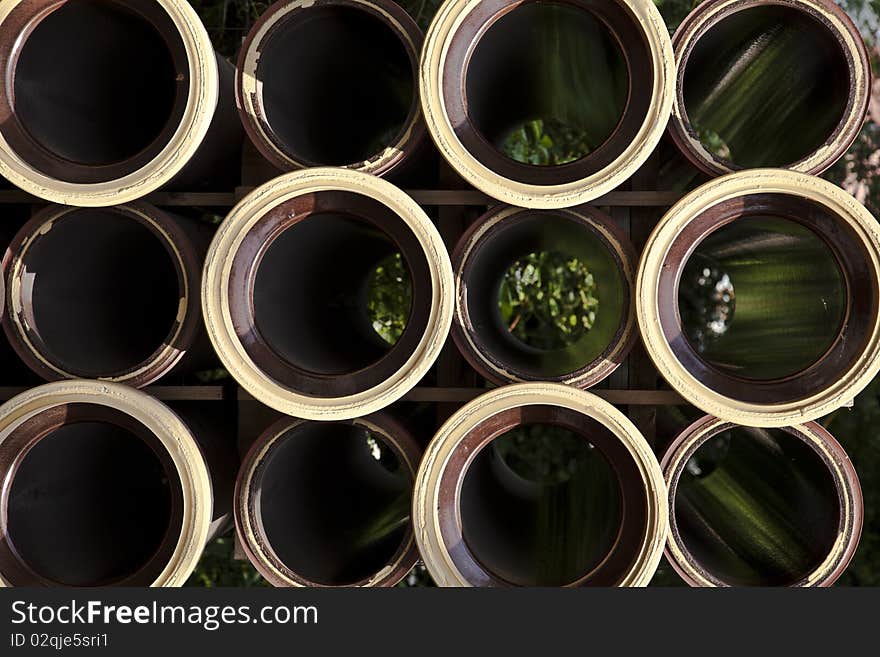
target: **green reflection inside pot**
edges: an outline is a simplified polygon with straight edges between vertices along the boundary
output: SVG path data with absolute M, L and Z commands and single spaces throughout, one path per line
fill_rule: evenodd
M 582 158 L 605 141 L 615 129 L 622 115 L 628 92 L 628 72 L 620 46 L 605 26 L 589 12 L 561 3 L 533 2 L 518 7 L 497 20 L 478 41 L 469 63 L 466 84 L 469 117 L 479 132 L 503 153 L 520 162 L 536 165 L 560 165 Z
M 675 499 L 674 513 L 683 545 L 700 566 L 722 582 L 732 585 L 782 586 L 797 583 L 824 561 L 836 540 L 839 523 L 839 503 L 834 481 L 824 462 L 811 447 L 793 435 L 778 429 L 767 430 L 738 427 L 708 439 L 691 457 L 681 474 Z
M 697 40 L 686 64 L 683 85 L 684 105 L 691 125 L 704 147 L 717 158 L 743 168 L 791 165 L 817 150 L 832 134 L 842 118 L 850 94 L 848 66 L 841 47 L 827 28 L 801 11 L 781 6 L 759 6 L 740 11 L 720 21 Z
M 694 349 L 712 366 L 729 374 L 751 379 L 768 380 L 783 378 L 797 373 L 815 363 L 828 349 L 839 334 L 846 307 L 846 286 L 844 277 L 829 246 L 813 232 L 796 222 L 772 217 L 750 216 L 738 219 L 716 231 L 699 244 L 687 262 L 680 281 L 678 302 L 684 332 Z
M 604 455 L 583 437 L 560 427 L 543 424 L 533 424 L 516 428 L 497 438 L 477 454 L 466 475 L 461 492 L 462 525 L 465 541 L 477 560 L 498 577 L 514 585 L 527 586 L 569 584 L 588 574 L 608 555 L 616 539 L 622 518 L 622 507 L 620 487 L 614 471 Z

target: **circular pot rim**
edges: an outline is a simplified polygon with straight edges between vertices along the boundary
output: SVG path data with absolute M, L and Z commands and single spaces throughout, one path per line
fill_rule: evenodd
M 284 171 L 313 167 L 317 164 L 298 159 L 295 155 L 282 147 L 266 128 L 265 112 L 262 101 L 262 87 L 256 76 L 261 46 L 279 24 L 284 22 L 291 12 L 326 6 L 336 6 L 354 8 L 377 18 L 387 26 L 402 43 L 412 66 L 413 86 L 413 100 L 405 122 L 392 144 L 365 160 L 347 164 L 341 167 L 379 176 L 384 175 L 401 164 L 416 151 L 425 136 L 426 129 L 422 116 L 416 79 L 423 38 L 422 32 L 408 13 L 392 0 L 279 0 L 268 8 L 250 30 L 239 53 L 236 74 L 235 90 L 238 112 L 246 133 L 259 152 L 275 166 Z
M 466 149 L 457 135 L 444 104 L 445 53 L 457 30 L 480 4 L 482 0 L 449 0 L 440 7 L 427 33 L 420 66 L 419 80 L 424 118 L 428 131 L 442 155 L 465 180 L 481 191 L 500 201 L 525 208 L 546 209 L 567 207 L 584 204 L 612 190 L 633 174 L 646 160 L 663 135 L 673 102 L 674 88 L 674 61 L 671 40 L 659 11 L 651 0 L 615 0 L 632 14 L 634 26 L 643 34 L 652 65 L 652 85 L 650 106 L 636 136 L 626 149 L 608 165 L 582 179 L 555 185 L 529 184 L 511 179 L 491 170 Z M 535 0 L 515 0 L 493 16 L 492 21 L 519 6 Z
M 103 211 L 122 214 L 128 219 L 141 223 L 160 241 L 168 252 L 177 273 L 180 296 L 177 314 L 167 336 L 151 355 L 125 372 L 95 379 L 125 384 L 134 387 L 142 387 L 153 383 L 172 370 L 186 354 L 200 328 L 201 318 L 200 305 L 194 295 L 199 294 L 198 278 L 201 273 L 198 258 L 185 233 L 166 213 L 144 202 L 135 202 L 108 208 Z M 25 259 L 32 244 L 49 233 L 55 222 L 61 220 L 67 215 L 83 211 L 83 208 L 68 206 L 50 206 L 38 212 L 15 235 L 3 258 L 3 278 L 9 282 L 6 286 L 6 311 L 2 318 L 2 325 L 12 347 L 30 369 L 47 380 L 82 378 L 82 375 L 67 370 L 39 348 L 31 338 L 22 302 L 22 275 L 25 269 Z
M 412 516 L 416 531 L 416 538 L 423 561 L 438 586 L 472 586 L 456 565 L 444 540 L 439 518 L 440 512 L 441 484 L 446 470 L 459 445 L 472 429 L 504 411 L 525 406 L 555 406 L 585 415 L 601 423 L 617 438 L 630 455 L 645 485 L 647 501 L 645 512 L 645 533 L 639 553 L 629 570 L 619 582 L 617 586 L 646 586 L 653 576 L 663 552 L 668 528 L 668 516 L 666 487 L 657 459 L 648 443 L 628 418 L 611 404 L 588 392 L 561 384 L 551 383 L 521 383 L 502 387 L 484 394 L 461 408 L 442 426 L 426 450 L 416 479 Z M 459 496 L 462 482 L 467 471 L 466 466 L 457 478 L 456 501 Z
M 755 194 L 779 194 L 803 198 L 825 208 L 849 227 L 865 249 L 867 264 L 875 280 L 880 280 L 880 227 L 865 207 L 843 190 L 826 181 L 804 173 L 781 169 L 755 169 L 732 173 L 709 182 L 686 195 L 661 219 L 645 246 L 636 279 L 637 318 L 646 350 L 664 379 L 691 404 L 712 415 L 741 425 L 757 427 L 782 427 L 814 420 L 849 402 L 880 372 L 880 312 L 874 318 L 860 354 L 838 381 L 811 395 L 790 401 L 768 404 L 738 400 L 715 391 L 697 379 L 679 360 L 666 337 L 662 326 L 658 285 L 662 273 L 666 268 L 671 246 L 688 223 L 720 202 Z
M 842 118 L 824 144 L 816 150 L 783 168 L 818 175 L 834 164 L 857 138 L 869 110 L 872 74 L 867 50 L 858 29 L 843 9 L 829 0 L 709 0 L 696 6 L 679 26 L 673 37 L 676 71 L 674 101 L 668 126 L 668 134 L 679 152 L 701 171 L 713 177 L 743 169 L 720 160 L 707 150 L 691 128 L 684 101 L 683 88 L 688 59 L 698 40 L 721 21 L 735 13 L 757 7 L 776 6 L 787 7 L 806 13 L 831 32 L 846 57 L 852 81 L 851 92 Z
M 126 203 L 137 199 L 166 185 L 182 170 L 194 155 L 208 132 L 219 97 L 219 75 L 216 57 L 207 31 L 192 6 L 185 0 L 153 0 L 165 10 L 176 27 L 187 56 L 190 81 L 187 100 L 183 115 L 173 135 L 160 153 L 147 164 L 136 171 L 115 179 L 96 183 L 75 183 L 58 180 L 39 171 L 13 151 L 4 136 L 0 132 L 0 174 L 25 191 L 38 197 L 55 203 L 87 207 L 100 207 Z M 22 4 L 21 0 L 1 0 L 0 5 L 0 26 L 6 20 L 12 11 Z M 40 20 L 42 16 L 38 15 L 30 20 L 29 26 Z
M 258 528 L 261 524 L 257 517 L 252 502 L 251 482 L 263 465 L 264 459 L 289 431 L 313 421 L 284 417 L 273 423 L 251 446 L 242 462 L 235 484 L 234 503 L 235 529 L 241 545 L 251 563 L 274 587 L 392 587 L 406 576 L 416 563 L 418 555 L 413 528 L 410 522 L 407 536 L 398 548 L 391 562 L 372 575 L 356 582 L 334 585 L 316 583 L 288 568 L 274 553 L 264 532 Z M 392 447 L 414 483 L 421 454 L 421 449 L 409 433 L 389 416 L 379 413 L 369 416 L 340 422 L 363 427 L 372 433 L 378 433 L 387 446 Z
M 453 309 L 453 278 L 449 257 L 439 232 L 418 204 L 401 190 L 381 178 L 348 169 L 323 167 L 301 170 L 283 175 L 256 189 L 236 206 L 219 228 L 207 254 L 202 283 L 202 308 L 208 334 L 223 365 L 248 393 L 268 406 L 288 415 L 313 420 L 343 420 L 370 414 L 398 400 L 418 383 L 431 367 L 443 347 L 451 325 Z M 228 292 L 234 255 L 253 226 L 271 209 L 298 196 L 323 191 L 345 191 L 372 198 L 394 211 L 413 233 L 424 252 L 430 273 L 432 293 L 427 327 L 412 354 L 394 374 L 367 390 L 339 397 L 313 397 L 299 393 L 281 385 L 260 369 L 241 343 L 232 320 Z
M 606 214 L 590 205 L 577 208 L 552 210 L 553 214 L 573 220 L 598 237 L 620 266 L 620 273 L 629 296 L 627 306 L 614 337 L 602 354 L 570 373 L 540 379 L 585 388 L 596 384 L 607 377 L 624 361 L 637 339 L 635 323 L 635 293 L 634 272 L 637 259 L 634 248 L 626 236 Z M 461 354 L 479 374 L 499 385 L 535 380 L 523 376 L 488 358 L 471 336 L 471 323 L 462 273 L 470 257 L 490 232 L 504 229 L 505 225 L 518 217 L 531 215 L 540 216 L 543 212 L 503 205 L 491 209 L 471 224 L 459 240 L 452 254 L 453 271 L 455 279 L 455 311 L 452 329 L 452 336 Z
M 190 430 L 171 409 L 144 392 L 116 383 L 81 380 L 72 380 L 45 384 L 22 393 L 0 407 L 0 446 L 15 428 L 40 413 L 59 405 L 81 403 L 108 407 L 129 416 L 141 424 L 155 436 L 166 450 L 177 471 L 182 494 L 182 525 L 176 547 L 168 563 L 150 586 L 175 587 L 183 586 L 197 564 L 207 539 L 213 507 L 211 481 L 203 455 Z M 0 586 L 10 586 L 0 572 Z
M 864 513 L 863 498 L 857 473 L 844 449 L 824 427 L 815 422 L 808 423 L 777 428 L 799 439 L 814 450 L 831 472 L 839 497 L 841 520 L 838 538 L 824 561 L 812 571 L 790 587 L 829 587 L 843 574 L 854 555 L 860 540 Z M 668 487 L 669 529 L 665 554 L 673 569 L 691 586 L 712 587 L 729 586 L 698 565 L 680 538 L 675 515 L 675 498 L 680 475 L 688 460 L 701 445 L 719 433 L 739 425 L 734 423 L 708 415 L 697 420 L 679 434 L 667 449 L 660 463 Z

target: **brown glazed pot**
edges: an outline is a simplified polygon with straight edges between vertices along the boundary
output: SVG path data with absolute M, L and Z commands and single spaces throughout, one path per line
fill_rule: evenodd
M 568 0 L 558 3 L 563 9 L 581 11 L 608 32 L 626 64 L 627 86 L 621 118 L 607 137 L 584 157 L 562 165 L 540 166 L 523 163 L 504 155 L 477 127 L 474 112 L 484 103 L 490 116 L 495 102 L 507 106 L 518 98 L 496 98 L 489 86 L 480 99 L 468 96 L 468 76 L 476 62 L 475 53 L 494 27 L 502 24 L 511 33 L 497 34 L 485 53 L 481 50 L 479 84 L 514 82 L 522 71 L 494 70 L 517 52 L 519 45 L 536 26 L 524 18 L 511 27 L 506 21 L 518 11 L 536 9 L 542 4 L 529 0 L 488 0 L 484 1 L 456 0 L 442 4 L 427 33 L 421 62 L 420 83 L 423 110 L 428 131 L 443 156 L 464 179 L 482 191 L 503 202 L 528 208 L 553 208 L 578 206 L 612 190 L 633 174 L 650 155 L 663 133 L 672 103 L 674 71 L 671 42 L 663 20 L 653 3 L 645 0 L 616 0 L 608 3 L 591 0 Z M 590 41 L 592 37 L 576 36 L 574 44 Z M 528 83 L 522 83 L 522 96 L 528 95 Z M 578 65 L 565 59 L 562 64 Z
M 473 223 L 461 237 L 452 255 L 456 301 L 452 335 L 461 353 L 481 375 L 498 384 L 532 381 L 551 381 L 587 388 L 599 382 L 613 372 L 627 356 L 636 338 L 634 296 L 635 251 L 627 238 L 606 214 L 590 206 L 560 210 L 528 210 L 498 205 Z M 521 257 L 541 250 L 561 253 L 566 257 L 578 256 L 597 278 L 600 301 L 596 323 L 586 337 L 561 350 L 539 350 L 515 338 L 501 322 L 497 306 L 500 281 L 508 267 Z M 548 357 L 565 359 L 567 366 L 561 371 L 549 372 L 540 360 Z M 602 344 L 589 346 L 590 357 L 582 357 L 577 348 L 592 335 L 601 335 Z M 607 299 L 604 315 L 601 301 L 603 290 L 620 298 Z
M 661 464 L 668 485 L 670 528 L 665 555 L 675 570 L 691 586 L 773 585 L 799 587 L 829 587 L 842 575 L 858 547 L 863 521 L 863 498 L 857 474 L 844 450 L 825 428 L 814 422 L 771 430 L 746 428 L 706 415 L 684 430 L 667 449 Z M 716 485 L 714 479 L 727 477 Z
M 196 565 L 205 542 L 222 531 L 230 519 L 231 485 L 235 467 L 234 442 L 210 423 L 197 420 L 195 408 L 182 408 L 187 424 L 173 410 L 144 393 L 120 384 L 89 381 L 69 381 L 46 384 L 23 393 L 0 407 L 0 582 L 7 586 L 182 586 Z
M 2 325 L 15 351 L 32 370 L 45 379 L 96 378 L 143 388 L 174 370 L 179 371 L 201 363 L 209 349 L 198 302 L 202 263 L 211 235 L 207 225 L 167 213 L 141 201 L 126 205 L 98 209 L 51 206 L 41 210 L 17 232 L 4 256 L 3 269 L 7 295 Z
M 495 439 L 514 428 L 537 424 L 550 425 L 565 429 L 583 438 L 601 452 L 613 472 L 622 510 L 614 539 L 607 554 L 598 559 L 591 569 L 564 583 L 568 586 L 645 586 L 654 574 L 666 540 L 667 524 L 666 491 L 659 466 L 649 446 L 634 425 L 610 404 L 587 392 L 565 385 L 549 383 L 523 383 L 498 388 L 465 405 L 443 425 L 427 449 L 416 480 L 413 516 L 420 553 L 437 586 L 478 586 L 501 587 L 517 585 L 508 577 L 503 577 L 484 557 L 493 552 L 497 555 L 514 548 L 502 539 L 483 536 L 481 540 L 483 559 L 478 558 L 466 535 L 463 506 L 465 480 L 481 451 Z M 472 495 L 492 515 L 501 511 L 483 489 L 478 487 Z M 505 491 L 522 489 L 522 481 L 506 472 L 498 481 Z
M 52 202 L 83 206 L 106 206 L 132 201 L 160 188 L 195 188 L 206 183 L 235 185 L 241 130 L 233 102 L 234 67 L 214 53 L 208 34 L 191 5 L 184 0 L 4 0 L 0 4 L 0 65 L 6 73 L 0 98 L 0 173 L 25 191 Z
M 273 424 L 255 442 L 244 459 L 236 485 L 234 508 L 237 534 L 251 563 L 274 586 L 324 587 L 329 586 L 366 587 L 390 587 L 402 579 L 416 563 L 417 553 L 410 517 L 410 496 L 422 450 L 405 428 L 386 415 L 375 414 L 364 418 L 339 422 L 314 422 L 285 418 Z M 352 531 L 379 526 L 376 537 L 359 544 L 359 535 Z M 383 515 L 391 509 L 393 520 L 389 527 Z M 384 463 L 386 459 L 395 464 L 393 473 Z
M 677 29 L 673 39 L 677 69 L 675 99 L 667 131 L 679 151 L 697 168 L 709 175 L 716 176 L 744 168 L 779 166 L 816 175 L 826 170 L 843 155 L 859 134 L 869 108 L 872 76 L 867 49 L 857 27 L 842 8 L 831 0 L 710 0 L 698 3 Z M 805 26 L 809 25 L 822 39 L 813 50 L 824 53 L 826 79 L 819 80 L 815 98 L 824 105 L 839 100 L 840 108 L 839 120 L 817 146 L 790 162 L 751 162 L 746 165 L 737 162 L 735 152 L 728 158 L 709 151 L 702 143 L 685 107 L 685 87 L 687 76 L 699 74 L 700 61 L 693 53 L 700 48 L 702 40 L 723 22 L 746 21 L 752 15 L 770 11 L 777 11 L 776 28 L 790 25 L 793 18 L 798 17 L 804 24 L 797 36 L 807 39 Z M 709 55 L 721 53 L 732 44 L 722 41 L 709 48 Z M 734 68 L 748 71 L 747 63 L 744 68 L 731 65 L 717 71 L 718 76 L 726 75 Z M 745 28 L 731 29 L 732 36 L 739 37 Z M 797 130 L 798 121 L 790 120 L 790 127 Z M 792 132 L 791 139 L 796 140 L 801 136 Z M 785 71 L 778 71 L 780 76 L 792 74 Z M 765 75 L 774 75 L 777 71 L 769 70 Z
M 820 418 L 852 400 L 880 371 L 880 232 L 872 215 L 851 196 L 831 183 L 809 175 L 782 169 L 756 169 L 729 174 L 694 190 L 668 211 L 652 234 L 644 250 L 637 277 L 637 316 L 645 347 L 661 374 L 683 397 L 706 413 L 746 426 L 781 427 Z M 750 377 L 730 368 L 724 369 L 705 358 L 686 335 L 679 306 L 679 288 L 683 272 L 695 249 L 714 232 L 733 225 L 747 217 L 761 217 L 786 221 L 809 231 L 830 252 L 842 283 L 842 321 L 828 348 L 812 363 L 788 376 L 760 378 Z M 759 355 L 768 345 L 756 340 L 750 352 Z M 778 298 L 779 309 L 787 299 Z
M 285 414 L 308 419 L 349 419 L 377 411 L 400 398 L 426 374 L 446 340 L 452 316 L 452 278 L 448 255 L 436 227 L 411 198 L 385 180 L 364 173 L 338 168 L 315 168 L 286 174 L 255 190 L 238 205 L 220 227 L 208 253 L 203 280 L 202 300 L 207 331 L 225 368 L 256 399 Z M 382 340 L 372 327 L 366 305 L 368 282 L 378 264 L 395 252 L 400 253 L 410 276 L 413 303 L 405 329 L 393 346 Z
M 416 152 L 425 135 L 416 81 L 423 37 L 417 25 L 399 5 L 391 0 L 282 0 L 270 6 L 249 32 L 240 52 L 236 76 L 237 107 L 246 132 L 261 154 L 282 171 L 318 166 L 341 166 L 381 176 L 396 168 Z M 394 92 L 401 79 L 410 81 L 410 100 L 396 98 Z M 387 138 L 361 144 L 372 133 L 380 133 Z M 392 114 L 400 125 L 387 125 Z

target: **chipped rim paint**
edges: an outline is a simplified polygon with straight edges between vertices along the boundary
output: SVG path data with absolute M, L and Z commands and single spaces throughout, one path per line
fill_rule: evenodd
M 179 587 L 184 585 L 196 566 L 208 537 L 213 507 L 211 481 L 204 457 L 190 430 L 169 407 L 143 392 L 120 384 L 81 380 L 72 380 L 45 384 L 22 393 L 0 406 L 0 450 L 7 438 L 18 426 L 52 408 L 69 404 L 89 404 L 106 407 L 129 416 L 154 435 L 165 449 L 177 472 L 182 496 L 182 524 L 175 548 L 165 567 L 150 585 L 156 587 Z M 0 572 L 0 587 L 11 585 Z M 6 507 L 0 507 L 0 514 L 6 514 Z
M 829 587 L 845 572 L 857 549 L 862 531 L 864 512 L 863 498 L 858 476 L 846 452 L 827 430 L 816 422 L 809 422 L 780 429 L 807 444 L 820 458 L 831 474 L 837 491 L 840 510 L 838 537 L 823 562 L 796 582 L 790 587 Z M 670 516 L 670 527 L 665 554 L 672 567 L 691 587 L 717 587 L 730 586 L 702 565 L 686 547 L 678 529 L 675 512 L 675 501 L 679 479 L 689 459 L 710 438 L 738 425 L 709 415 L 697 420 L 680 434 L 667 449 L 660 463 L 668 488 L 668 505 Z
M 202 281 L 202 308 L 208 334 L 221 361 L 234 379 L 256 399 L 282 413 L 296 417 L 314 420 L 342 420 L 367 415 L 383 408 L 398 400 L 416 385 L 431 367 L 443 348 L 451 326 L 453 310 L 453 275 L 448 253 L 438 230 L 418 204 L 401 190 L 383 179 L 357 171 L 326 167 L 301 170 L 283 175 L 254 190 L 235 207 L 219 228 L 207 254 Z M 417 239 L 428 263 L 432 292 L 427 326 L 418 344 L 404 364 L 388 378 L 361 392 L 340 397 L 313 397 L 292 390 L 267 375 L 247 352 L 237 335 L 230 310 L 229 287 L 235 256 L 251 229 L 267 212 L 295 197 L 324 191 L 346 191 L 371 198 L 385 205 L 402 219 Z
M 265 533 L 253 500 L 255 484 L 277 444 L 290 430 L 311 422 L 307 420 L 282 418 L 269 427 L 253 444 L 244 458 L 235 484 L 234 503 L 235 529 L 241 545 L 250 562 L 274 587 L 392 587 L 402 580 L 416 564 L 418 553 L 413 533 L 411 519 L 403 541 L 388 564 L 375 573 L 359 581 L 335 585 L 316 583 L 292 570 L 274 552 Z M 392 448 L 400 462 L 406 467 L 411 482 L 415 481 L 421 450 L 409 432 L 389 416 L 379 413 L 343 422 L 364 428 L 372 434 L 378 434 L 386 445 Z
M 348 164 L 342 167 L 379 176 L 385 175 L 400 165 L 416 151 L 425 137 L 426 130 L 418 97 L 418 90 L 415 82 L 423 40 L 422 32 L 408 13 L 392 0 L 280 0 L 268 8 L 248 33 L 240 52 L 236 69 L 235 84 L 236 103 L 242 123 L 250 139 L 263 156 L 284 172 L 312 167 L 317 164 L 298 159 L 295 154 L 284 148 L 269 130 L 262 99 L 262 85 L 256 75 L 263 45 L 275 29 L 295 12 L 317 7 L 330 6 L 346 7 L 362 11 L 380 20 L 401 42 L 411 62 L 414 86 L 412 103 L 407 118 L 393 143 L 366 160 Z
M 658 285 L 662 273 L 672 271 L 671 248 L 688 223 L 722 202 L 756 194 L 788 195 L 805 199 L 822 207 L 849 227 L 864 249 L 865 259 L 875 286 L 880 279 L 880 226 L 867 209 L 842 189 L 829 182 L 808 174 L 782 169 L 755 169 L 728 174 L 707 183 L 686 195 L 664 215 L 646 243 L 636 278 L 637 319 L 646 351 L 665 380 L 690 403 L 707 413 L 741 425 L 757 427 L 781 427 L 804 423 L 819 418 L 848 403 L 880 373 L 880 312 L 870 319 L 870 327 L 859 355 L 843 375 L 818 393 L 788 402 L 766 404 L 741 401 L 719 393 L 699 381 L 678 359 L 665 335 L 661 319 Z
M 198 279 L 201 274 L 199 258 L 191 242 L 174 220 L 157 208 L 144 202 L 135 202 L 106 209 L 144 226 L 161 242 L 173 262 L 178 280 L 179 295 L 178 312 L 166 338 L 148 358 L 124 372 L 95 378 L 99 380 L 126 384 L 135 387 L 143 387 L 156 381 L 171 371 L 187 353 L 201 327 L 201 309 L 194 296 L 199 290 Z M 80 212 L 81 208 L 66 206 L 50 206 L 39 212 L 20 229 L 5 252 L 2 268 L 7 300 L 2 319 L 3 328 L 11 345 L 27 366 L 40 376 L 48 380 L 82 378 L 79 374 L 66 369 L 63 363 L 52 358 L 48 350 L 42 348 L 31 338 L 32 334 L 39 335 L 39 331 L 28 323 L 28 314 L 24 305 L 24 280 L 29 249 L 52 229 L 53 225 L 66 216 Z
M 632 15 L 632 21 L 644 38 L 651 63 L 651 102 L 633 141 L 607 165 L 588 177 L 561 184 L 533 184 L 517 181 L 502 175 L 486 166 L 465 147 L 456 133 L 445 104 L 444 93 L 445 78 L 450 75 L 465 75 L 463 71 L 451 72 L 446 70 L 447 51 L 457 32 L 481 4 L 482 0 L 449 0 L 440 7 L 427 33 L 420 66 L 419 82 L 424 116 L 428 131 L 442 155 L 465 180 L 481 191 L 498 200 L 519 207 L 540 209 L 561 208 L 584 204 L 614 189 L 632 175 L 648 158 L 664 133 L 673 103 L 675 80 L 674 56 L 670 36 L 659 11 L 651 0 L 615 0 Z M 494 15 L 481 26 L 484 30 L 503 14 L 530 0 L 518 0 Z M 478 37 L 470 47 L 472 52 L 478 42 Z
M 774 6 L 787 7 L 807 14 L 832 33 L 847 61 L 851 78 L 851 90 L 843 116 L 831 135 L 821 147 L 784 168 L 817 175 L 832 166 L 846 151 L 858 136 L 869 110 L 872 74 L 867 49 L 858 29 L 843 9 L 833 2 L 826 0 L 710 0 L 697 5 L 683 21 L 673 36 L 677 72 L 674 102 L 668 126 L 668 134 L 679 151 L 696 167 L 710 176 L 722 175 L 741 169 L 719 159 L 705 148 L 690 123 L 684 101 L 684 78 L 689 57 L 699 39 L 721 21 L 736 13 L 758 7 Z
M 189 76 L 189 91 L 183 115 L 175 131 L 162 150 L 148 164 L 133 172 L 116 179 L 92 183 L 74 183 L 59 180 L 43 173 L 28 163 L 13 150 L 0 131 L 0 174 L 26 192 L 55 203 L 86 207 L 101 207 L 130 202 L 159 189 L 171 181 L 186 165 L 195 154 L 208 132 L 219 99 L 219 75 L 216 57 L 208 33 L 194 9 L 186 0 L 154 0 L 168 15 L 176 27 L 187 56 Z M 27 0 L 0 0 L 0 28 L 12 12 Z M 33 17 L 28 25 L 29 29 L 45 16 L 41 14 Z M 18 38 L 17 48 L 21 48 L 25 39 Z
M 666 487 L 658 462 L 650 446 L 632 422 L 611 404 L 591 393 L 561 384 L 551 383 L 521 383 L 502 387 L 484 394 L 461 408 L 442 426 L 429 445 L 422 460 L 416 481 L 412 515 L 419 550 L 427 569 L 438 586 L 461 587 L 473 585 L 457 566 L 443 537 L 440 518 L 456 517 L 456 525 L 460 526 L 460 512 L 441 503 L 443 498 L 452 499 L 457 507 L 463 481 L 468 466 L 479 450 L 467 455 L 467 461 L 456 479 L 456 490 L 444 490 L 441 484 L 454 456 L 458 454 L 460 445 L 470 434 L 501 413 L 525 406 L 548 406 L 566 409 L 593 419 L 602 424 L 623 446 L 638 471 L 646 493 L 645 528 L 638 555 L 617 585 L 623 587 L 647 586 L 656 571 L 666 542 L 668 527 L 668 513 Z

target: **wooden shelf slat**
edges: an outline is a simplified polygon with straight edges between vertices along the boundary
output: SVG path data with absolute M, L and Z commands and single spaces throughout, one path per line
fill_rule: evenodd
M 220 401 L 225 398 L 223 386 L 215 385 L 171 386 L 165 386 L 158 385 L 145 388 L 144 391 L 161 400 L 168 401 Z
M 686 403 L 681 396 L 674 392 L 665 390 L 604 389 L 592 390 L 588 391 L 614 404 L 627 405 L 682 405 Z M 489 391 L 484 388 L 465 388 L 417 387 L 404 396 L 404 401 L 425 402 L 467 402 Z
M 683 405 L 687 403 L 678 393 L 668 390 L 591 389 L 587 391 L 613 404 L 642 406 L 671 405 Z M 416 402 L 464 403 L 472 400 L 490 390 L 485 388 L 444 387 L 418 386 L 405 395 L 401 401 Z M 250 394 L 242 389 L 238 389 L 238 401 L 256 401 Z
M 157 192 L 146 196 L 144 200 L 157 206 L 174 207 L 232 207 L 253 188 L 249 187 L 238 187 L 234 193 L 214 192 Z M 595 206 L 634 207 L 669 207 L 682 197 L 682 193 L 671 191 L 615 191 L 590 202 Z M 492 205 L 499 202 L 478 191 L 470 189 L 450 190 L 407 190 L 408 194 L 421 205 L 432 206 L 483 206 Z M 0 190 L 0 204 L 39 204 L 45 201 L 20 190 Z

